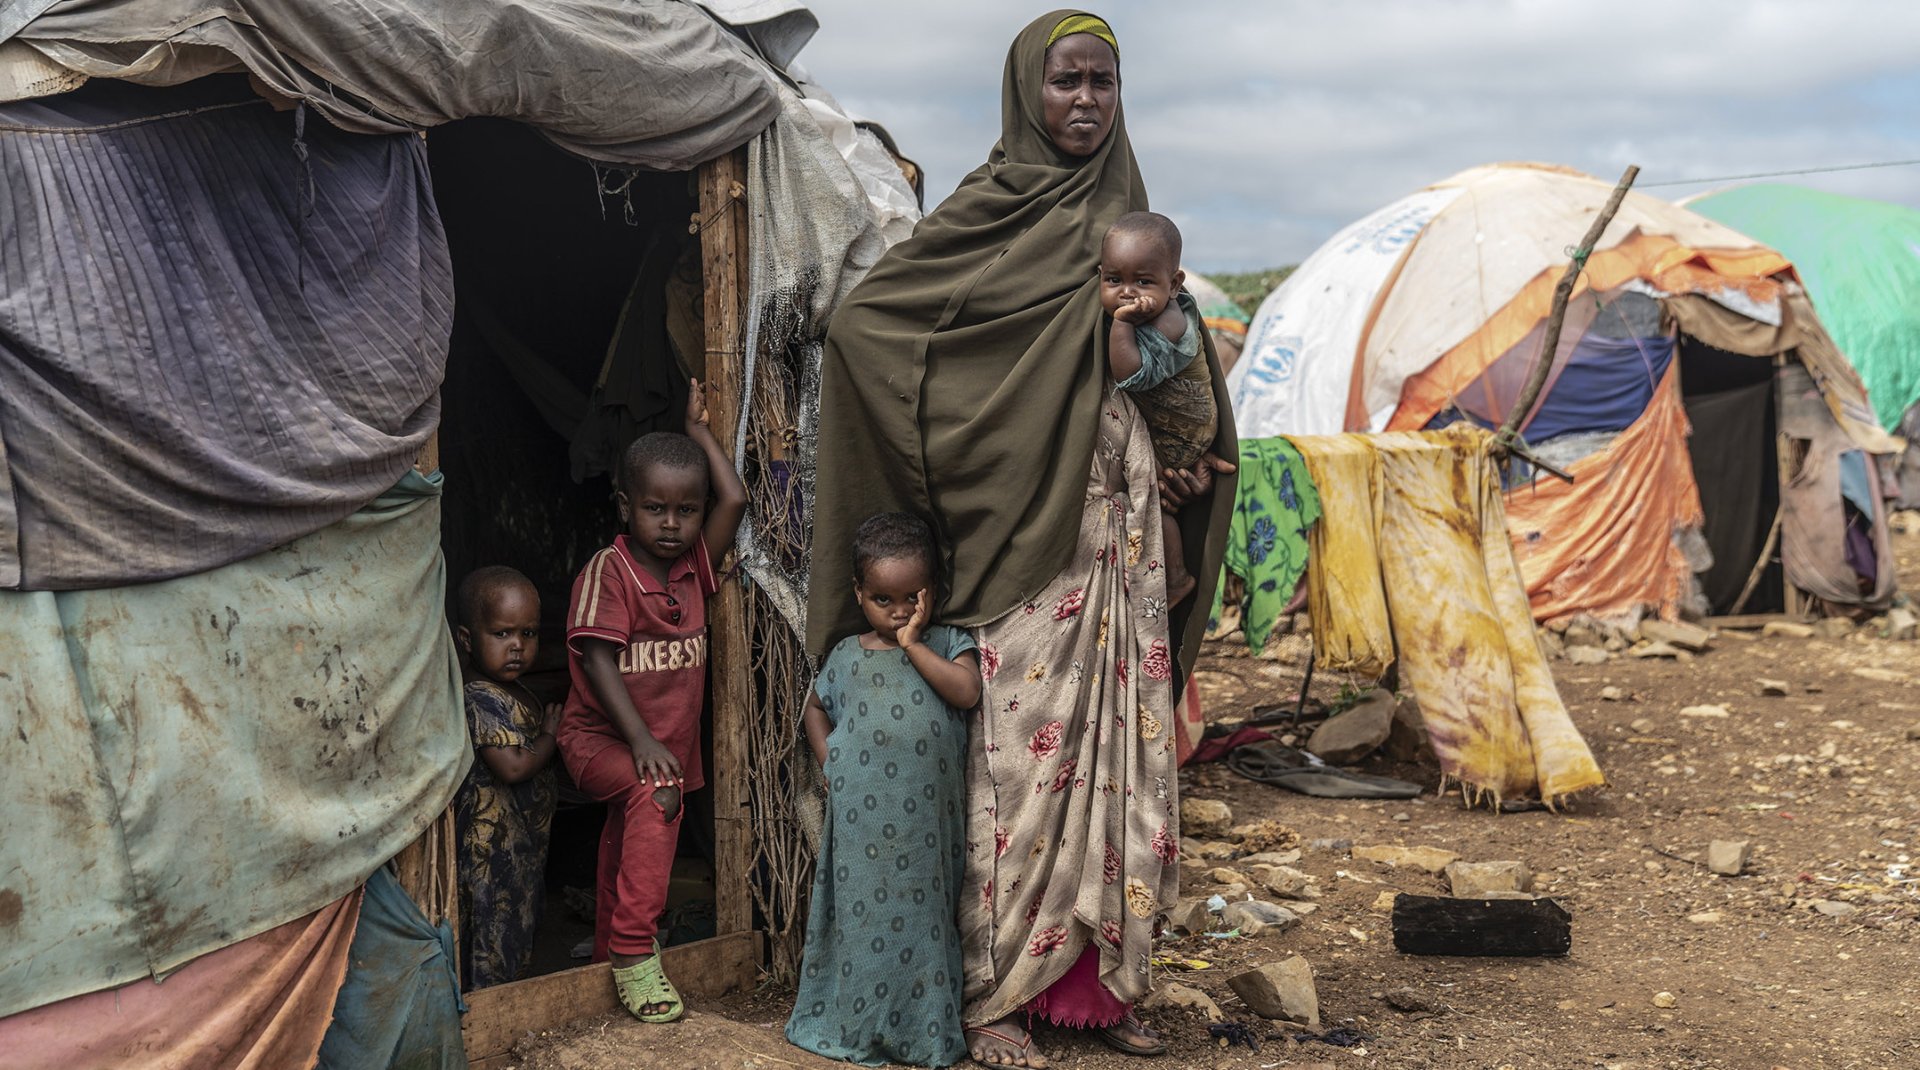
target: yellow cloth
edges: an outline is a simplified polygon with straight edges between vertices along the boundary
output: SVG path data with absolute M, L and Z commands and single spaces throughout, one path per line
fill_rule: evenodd
M 1291 438 L 1313 471 L 1324 509 L 1309 559 L 1309 607 L 1317 643 L 1333 651 L 1337 660 L 1355 666 L 1390 665 L 1397 644 L 1404 682 L 1417 700 L 1445 779 L 1460 781 L 1473 801 L 1483 792 L 1498 799 L 1536 795 L 1550 803 L 1606 781 L 1568 714 L 1537 642 L 1528 601 L 1508 538 L 1498 474 L 1487 449 L 1491 436 L 1478 428 L 1458 426 L 1443 431 Z M 1379 625 L 1383 612 L 1390 626 L 1390 640 Z
M 1064 19 L 1050 33 L 1046 43 L 1049 48 L 1063 37 L 1078 33 L 1092 34 L 1109 44 L 1114 50 L 1117 59 L 1118 51 L 1117 37 L 1103 19 L 1089 14 L 1077 14 Z

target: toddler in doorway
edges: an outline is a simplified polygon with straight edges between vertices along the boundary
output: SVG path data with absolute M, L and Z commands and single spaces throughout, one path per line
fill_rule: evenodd
M 473 989 L 520 979 L 530 964 L 535 929 L 541 913 L 545 865 L 556 796 L 555 733 L 561 706 L 543 706 L 520 679 L 539 651 L 540 598 L 532 583 L 520 571 L 493 565 L 468 574 L 456 590 L 456 640 L 469 669 L 462 695 L 475 758 L 454 802 L 459 855 L 463 987 Z
M 610 959 L 616 990 L 624 1006 L 643 1022 L 674 1022 L 684 1011 L 681 997 L 663 971 L 656 939 L 658 917 L 664 909 L 686 792 L 703 787 L 699 733 L 707 673 L 706 599 L 718 589 L 713 565 L 729 548 L 746 507 L 746 490 L 709 428 L 704 389 L 696 379 L 691 385 L 685 434 L 653 433 L 638 438 L 625 453 L 617 478 L 617 509 L 624 532 L 591 559 L 574 582 L 567 623 L 570 688 L 559 732 L 559 749 L 578 787 L 608 807 L 598 861 L 594 960 Z
M 1101 301 L 1112 320 L 1109 336 L 1109 370 L 1118 387 L 1129 392 L 1148 425 L 1161 470 L 1191 471 L 1210 480 L 1213 468 L 1198 463 L 1211 446 L 1219 425 L 1211 375 L 1203 350 L 1203 326 L 1195 300 L 1182 290 L 1181 234 L 1169 218 L 1152 212 L 1131 212 L 1118 218 L 1103 239 L 1099 269 Z M 1175 510 L 1163 500 L 1163 526 L 1169 604 L 1177 604 L 1192 593 L 1197 584 L 1187 570 Z
M 929 526 L 914 516 L 889 512 L 865 520 L 854 535 L 854 595 L 871 630 L 843 640 L 825 658 L 802 717 L 806 739 L 827 783 L 828 798 L 796 1004 L 785 1031 L 791 1043 L 825 1056 L 873 1066 L 891 1062 L 944 1067 L 968 1055 L 962 1028 L 962 961 L 956 918 L 963 871 L 967 714 L 979 701 L 983 683 L 974 641 L 968 631 L 932 623 L 936 554 Z

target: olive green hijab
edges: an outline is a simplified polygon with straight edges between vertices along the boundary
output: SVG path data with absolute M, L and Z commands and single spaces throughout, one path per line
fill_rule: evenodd
M 807 640 L 815 655 L 866 627 L 852 597 L 851 546 L 854 529 L 873 513 L 914 512 L 933 524 L 943 558 L 945 593 L 939 620 L 962 627 L 989 622 L 1041 590 L 1068 563 L 1077 540 L 1101 401 L 1108 387 L 1106 335 L 1095 276 L 1101 239 L 1117 217 L 1148 206 L 1119 105 L 1107 139 L 1091 157 L 1070 158 L 1054 145 L 1043 121 L 1042 82 L 1048 40 L 1063 23 L 1087 13 L 1062 9 L 1029 23 L 1010 48 L 1003 79 L 1002 136 L 986 162 L 879 262 L 833 316 L 824 355 Z M 1208 605 L 1219 568 L 1219 535 L 1224 535 L 1226 510 L 1199 501 L 1182 512 L 1190 565 L 1203 586 L 1186 606 Z M 1226 398 L 1221 395 L 1223 457 L 1234 453 Z M 1232 482 L 1214 493 L 1213 505 L 1232 505 Z

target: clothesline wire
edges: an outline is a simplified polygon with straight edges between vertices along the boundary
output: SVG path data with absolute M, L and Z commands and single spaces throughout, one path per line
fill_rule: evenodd
M 1839 172 L 1901 166 L 1920 165 L 1920 159 L 1909 159 L 1775 171 L 1735 175 L 1670 180 L 1638 184 L 1639 188 L 1662 187 L 1693 184 L 1700 184 Z

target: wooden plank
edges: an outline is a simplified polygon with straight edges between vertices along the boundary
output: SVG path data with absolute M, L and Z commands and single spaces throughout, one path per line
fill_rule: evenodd
M 753 902 L 747 891 L 753 868 L 753 845 L 748 803 L 747 720 L 754 712 L 751 650 L 743 587 L 737 579 L 723 584 L 709 613 L 712 675 L 713 770 L 709 778 L 715 813 L 716 924 L 720 934 L 748 931 L 753 926 Z M 707 356 L 706 365 L 712 430 L 726 449 L 732 452 L 742 408 L 747 280 L 747 226 L 744 195 L 746 152 L 745 147 L 701 166 L 698 180 Z
M 573 1022 L 621 1011 L 605 962 L 468 992 L 468 1011 L 461 1026 L 468 1061 L 475 1066 L 494 1066 L 525 1033 L 559 1028 Z M 741 932 L 666 948 L 662 955 L 668 975 L 685 998 L 712 998 L 753 987 L 759 978 L 761 933 Z
M 1422 896 L 1402 893 L 1395 898 L 1391 918 L 1395 948 L 1401 952 L 1418 955 L 1525 957 L 1567 955 L 1571 948 L 1570 914 L 1552 899 L 1483 899 Z

